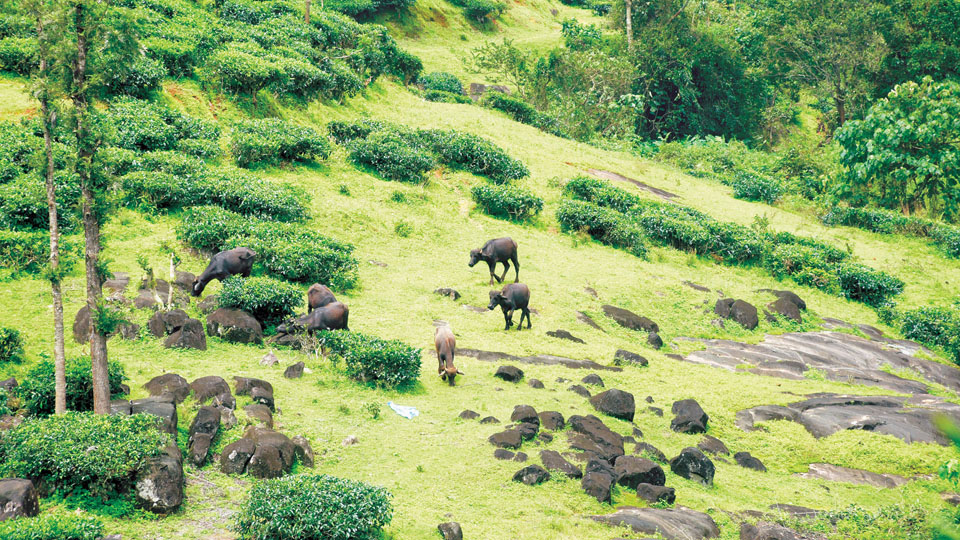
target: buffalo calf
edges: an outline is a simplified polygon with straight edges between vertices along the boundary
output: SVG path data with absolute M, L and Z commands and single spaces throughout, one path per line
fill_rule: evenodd
M 328 287 L 320 284 L 315 284 L 310 286 L 307 292 L 308 302 L 308 314 L 314 310 L 337 301 L 336 297 Z
M 526 316 L 527 324 L 527 329 L 531 328 L 529 304 L 530 291 L 526 284 L 516 283 L 506 285 L 501 291 L 489 291 L 490 301 L 488 308 L 489 310 L 493 310 L 499 305 L 504 313 L 505 323 L 505 330 L 509 330 L 513 323 L 512 318 L 515 310 L 521 310 L 521 316 L 517 326 L 517 330 L 521 330 L 524 318 Z
M 519 282 L 519 264 L 517 254 L 517 244 L 509 237 L 488 240 L 481 249 L 475 249 L 471 250 L 468 266 L 472 268 L 476 264 L 481 261 L 486 262 L 489 268 L 490 278 L 489 284 L 493 285 L 495 278 L 498 283 L 502 283 L 510 266 L 510 261 L 514 264 L 516 276 L 515 282 Z M 503 275 L 498 277 L 495 272 L 497 263 L 502 263 L 504 267 Z
M 455 337 L 451 329 L 447 326 L 439 326 L 435 332 L 435 346 L 438 359 L 438 373 L 442 380 L 446 380 L 450 386 L 454 386 L 456 376 L 463 373 L 454 366 L 454 359 L 456 344 Z
M 277 327 L 277 332 L 290 334 L 305 331 L 311 334 L 319 330 L 349 330 L 348 326 L 349 308 L 341 302 L 337 301 L 315 309 L 306 315 L 285 323 Z

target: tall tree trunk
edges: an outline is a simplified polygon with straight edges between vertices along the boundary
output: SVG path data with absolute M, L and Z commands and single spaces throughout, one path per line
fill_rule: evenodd
M 845 124 L 846 116 L 845 106 L 846 98 L 845 93 L 842 88 L 836 86 L 834 97 L 838 120 L 837 121 L 837 130 Z
M 41 45 L 41 55 L 39 68 L 40 86 L 38 94 L 41 110 L 41 116 L 46 158 L 46 191 L 48 207 L 50 235 L 50 276 L 53 306 L 55 341 L 55 414 L 62 414 L 66 412 L 65 347 L 64 340 L 63 307 L 59 269 L 59 240 L 58 215 L 56 201 L 56 187 L 54 181 L 54 158 L 52 148 L 52 132 L 55 119 L 50 110 L 49 101 L 49 82 L 47 70 L 48 64 L 42 13 L 37 13 L 38 40 Z
M 305 0 L 305 20 L 306 24 L 310 25 L 310 10 L 311 0 Z
M 633 48 L 632 14 L 632 0 L 625 0 L 625 20 L 628 49 L 631 52 Z
M 109 414 L 110 402 L 106 338 L 99 330 L 97 317 L 98 303 L 101 297 L 101 285 L 97 270 L 100 247 L 100 229 L 98 217 L 95 213 L 95 196 L 91 181 L 91 164 L 95 149 L 88 127 L 88 109 L 86 71 L 87 39 L 83 0 L 76 0 L 74 6 L 75 28 L 77 40 L 77 55 L 73 67 L 71 96 L 76 116 L 75 134 L 77 145 L 77 161 L 76 170 L 82 190 L 82 219 L 85 237 L 85 260 L 87 305 L 90 315 L 90 350 L 92 367 L 93 399 L 94 412 L 98 414 Z

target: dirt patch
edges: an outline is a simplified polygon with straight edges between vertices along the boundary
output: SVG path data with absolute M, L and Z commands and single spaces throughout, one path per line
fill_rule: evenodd
M 609 171 L 594 169 L 587 169 L 588 173 L 603 179 L 615 181 L 631 183 L 640 189 L 651 193 L 668 201 L 672 201 L 677 195 L 659 188 L 654 187 L 640 181 Z

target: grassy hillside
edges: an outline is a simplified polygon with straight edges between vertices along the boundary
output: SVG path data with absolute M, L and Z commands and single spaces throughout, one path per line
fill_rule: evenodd
M 715 486 L 706 488 L 667 472 L 667 485 L 676 487 L 678 504 L 712 514 L 726 539 L 738 538 L 739 528 L 726 512 L 763 509 L 778 502 L 836 511 L 854 504 L 873 510 L 893 504 L 936 510 L 947 507 L 938 494 L 952 486 L 932 475 L 956 450 L 931 444 L 907 444 L 896 438 L 865 431 L 846 431 L 817 441 L 797 423 L 770 422 L 767 431 L 743 432 L 734 425 L 736 411 L 757 405 L 789 403 L 811 392 L 889 393 L 876 388 L 811 379 L 791 381 L 689 364 L 666 357 L 701 347 L 677 337 L 717 337 L 757 343 L 767 333 L 816 329 L 824 316 L 884 327 L 871 308 L 789 282 L 778 282 L 759 269 L 719 265 L 710 259 L 655 245 L 646 261 L 582 237 L 561 233 L 554 217 L 564 181 L 591 168 L 616 172 L 679 195 L 677 201 L 724 221 L 750 225 L 756 216 L 768 216 L 772 229 L 810 236 L 848 250 L 865 263 L 906 281 L 900 304 L 911 308 L 960 293 L 960 269 L 921 239 L 872 234 L 858 229 L 823 227 L 814 216 L 733 199 L 729 188 L 713 181 L 694 178 L 630 155 L 554 137 L 477 106 L 425 102 L 394 82 L 381 81 L 345 104 L 321 103 L 299 106 L 264 98 L 256 107 L 205 93 L 192 81 L 166 82 L 160 99 L 185 113 L 217 121 L 226 130 L 238 118 L 274 116 L 319 127 L 332 120 L 374 118 L 423 128 L 453 128 L 486 137 L 526 164 L 532 175 L 520 183 L 545 199 L 545 211 L 528 226 L 492 218 L 475 209 L 468 188 L 484 180 L 467 173 L 439 168 L 423 186 L 385 181 L 354 168 L 340 148 L 324 163 L 259 169 L 259 175 L 306 189 L 312 199 L 312 219 L 304 226 L 357 245 L 361 286 L 342 296 L 351 309 L 350 328 L 424 348 L 421 384 L 404 392 L 378 390 L 348 380 L 325 358 L 278 350 L 281 365 L 270 368 L 258 364 L 268 347 L 232 345 L 210 337 L 206 352 L 167 350 L 154 338 L 109 341 L 110 355 L 125 365 L 134 398 L 147 396 L 141 385 L 162 372 L 177 372 L 189 380 L 206 375 L 259 377 L 274 383 L 279 424 L 286 433 L 306 435 L 317 454 L 317 471 L 382 485 L 392 492 L 395 515 L 386 537 L 398 539 L 435 538 L 438 522 L 460 521 L 468 538 L 609 539 L 619 533 L 584 517 L 614 511 L 583 493 L 577 481 L 556 479 L 534 488 L 509 481 L 519 464 L 494 460 L 487 436 L 503 428 L 456 418 L 466 408 L 507 421 L 516 403 L 569 415 L 594 413 L 587 400 L 565 389 L 588 373 L 555 366 L 521 365 L 527 377 L 543 380 L 546 390 L 492 378 L 497 365 L 460 356 L 456 363 L 465 374 L 452 389 L 436 377 L 432 352 L 433 320 L 449 321 L 461 347 L 524 354 L 549 354 L 610 364 L 617 349 L 631 350 L 650 358 L 650 367 L 598 372 L 607 385 L 634 393 L 640 403 L 648 395 L 667 412 L 673 400 L 695 397 L 710 415 L 710 432 L 734 451 L 748 451 L 765 463 L 770 472 L 758 473 L 718 460 Z M 448 70 L 471 82 L 459 58 L 484 40 L 510 37 L 530 48 L 546 49 L 559 41 L 559 20 L 572 15 L 587 21 L 589 13 L 550 2 L 515 2 L 495 28 L 475 28 L 441 0 L 420 0 L 411 14 L 382 20 L 407 49 L 423 58 L 426 70 Z M 109 530 L 130 538 L 231 538 L 232 517 L 252 480 L 225 476 L 211 465 L 199 470 L 188 465 L 187 500 L 179 512 L 166 518 L 105 519 Z M 465 306 L 487 306 L 487 270 L 467 267 L 468 251 L 498 236 L 510 236 L 519 244 L 520 278 L 532 290 L 533 330 L 503 332 L 501 312 L 476 313 Z M 52 348 L 49 284 L 41 279 L 20 276 L 0 286 L 0 314 L 25 334 L 28 359 L 23 365 L 0 366 L 0 379 L 23 374 Z M 175 242 L 176 215 L 157 217 L 122 209 L 104 228 L 111 269 L 138 276 L 137 254 L 147 252 L 155 269 L 166 268 L 161 244 Z M 721 330 L 711 324 L 717 292 L 762 306 L 774 299 L 762 288 L 788 288 L 803 296 L 809 307 L 803 326 L 762 322 L 752 333 L 729 323 Z M 797 478 L 809 463 L 821 462 L 922 478 L 895 490 Z M 671 456 L 702 438 L 670 431 L 669 419 L 644 411 L 635 420 L 645 439 Z M 657 321 L 666 346 L 658 352 L 646 345 L 646 336 L 623 329 L 604 316 L 599 306 L 610 303 Z M 0 79 L 0 119 L 14 119 L 32 111 L 23 79 Z M 83 303 L 82 275 L 73 275 L 65 283 L 67 326 Z M 311 371 L 298 381 L 282 378 L 282 367 L 303 359 Z M 523 447 L 536 464 L 539 449 L 567 450 L 564 433 L 549 444 Z M 409 421 L 391 412 L 386 401 L 418 407 L 421 416 Z M 613 505 L 647 505 L 625 490 L 615 493 Z M 194 414 L 190 400 L 180 410 L 181 438 Z M 180 269 L 200 273 L 207 261 L 190 255 Z M 431 292 L 438 287 L 453 287 L 464 296 L 456 302 Z M 545 335 L 565 328 L 587 344 L 578 344 Z M 577 321 L 576 311 L 586 312 L 604 328 L 600 332 Z M 239 427 L 220 435 L 215 451 L 241 436 Z M 630 423 L 604 418 L 618 433 L 631 434 Z M 404 238 L 395 232 L 398 223 L 410 224 L 413 233 Z M 708 294 L 683 285 L 686 280 L 711 288 Z M 380 418 L 372 418 L 365 405 L 380 404 Z M 83 350 L 68 338 L 68 356 Z M 352 434 L 360 443 L 345 447 L 340 442 Z M 936 392 L 960 403 L 956 395 L 940 387 Z M 221 285 L 214 281 L 204 293 L 215 294 Z M 649 198 L 626 183 L 618 186 Z

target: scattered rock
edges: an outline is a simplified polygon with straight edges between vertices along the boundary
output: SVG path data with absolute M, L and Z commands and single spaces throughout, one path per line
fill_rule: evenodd
M 523 378 L 524 374 L 522 370 L 513 366 L 500 366 L 495 373 L 494 376 L 508 382 L 518 382 Z
M 613 417 L 632 422 L 635 415 L 635 407 L 634 396 L 627 392 L 617 389 L 612 389 L 596 395 L 590 398 L 591 405 L 597 410 Z
M 633 453 L 636 455 L 641 455 L 649 457 L 651 460 L 666 464 L 668 461 L 665 455 L 657 448 L 651 444 L 644 442 L 638 442 Z
M 517 481 L 532 486 L 542 483 L 550 479 L 550 473 L 538 465 L 530 465 L 516 472 L 513 477 L 513 481 Z
M 270 367 L 274 366 L 278 364 L 280 360 L 274 353 L 272 350 L 266 354 L 260 361 L 260 365 Z
M 221 420 L 221 426 L 223 426 L 224 430 L 229 430 L 233 428 L 237 423 L 237 419 L 233 410 L 224 406 L 220 406 L 216 407 L 220 410 Z
M 545 389 L 544 385 L 540 380 L 536 379 L 532 379 L 528 380 L 528 386 L 535 389 Z
M 649 332 L 647 339 L 647 343 L 655 349 L 658 350 L 663 347 L 663 342 L 658 333 L 654 332 Z
M 176 406 L 171 397 L 168 401 L 168 396 L 161 396 L 159 397 L 142 399 L 130 401 L 130 414 L 150 414 L 156 416 L 161 419 L 161 430 L 175 437 L 177 433 L 177 415 Z
M 704 455 L 698 448 L 688 447 L 683 449 L 679 455 L 670 461 L 671 470 L 676 474 L 684 478 L 696 481 L 706 485 L 712 485 L 715 469 L 714 465 L 711 460 Z
M 188 319 L 183 325 L 171 334 L 164 342 L 164 347 L 169 348 L 183 348 L 194 349 L 206 351 L 206 338 L 204 333 L 202 324 L 197 319 Z
M 602 503 L 610 502 L 613 483 L 613 478 L 605 473 L 591 471 L 584 474 L 581 481 L 581 487 L 587 494 L 595 498 Z
M 646 366 L 650 363 L 646 358 L 638 354 L 628 351 L 619 348 L 614 355 L 614 365 L 621 366 L 619 365 L 630 364 L 642 366 Z
M 775 524 L 761 521 L 755 525 L 748 523 L 742 523 L 740 530 L 740 540 L 804 540 L 804 538 L 791 529 Z
M 563 329 L 559 329 L 555 331 L 547 331 L 546 333 L 547 335 L 555 338 L 568 340 L 576 343 L 585 344 L 585 341 L 578 337 L 574 336 L 569 332 Z
M 194 394 L 194 398 L 197 402 L 202 404 L 215 397 L 225 394 L 230 395 L 230 389 L 224 378 L 217 376 L 205 376 L 197 379 L 190 383 L 190 387 Z
M 73 337 L 76 343 L 80 344 L 89 343 L 90 339 L 90 316 L 88 308 L 85 304 L 78 312 L 76 315 L 72 329 Z
M 576 311 L 577 320 L 589 326 L 594 329 L 604 332 L 604 330 L 588 315 L 580 311 Z
M 721 317 L 734 320 L 747 329 L 752 330 L 756 328 L 759 322 L 756 307 L 742 300 L 735 300 L 731 298 L 720 298 L 715 305 L 714 312 Z
M 221 416 L 219 409 L 211 406 L 203 406 L 198 411 L 191 424 L 188 434 L 188 456 L 191 463 L 198 467 L 202 466 L 206 461 L 209 450 L 213 440 L 220 426 Z
M 439 295 L 448 297 L 455 301 L 461 298 L 461 294 L 454 289 L 450 288 L 443 287 L 445 288 L 439 288 L 434 290 L 434 293 Z
M 308 440 L 303 435 L 299 435 L 292 438 L 291 441 L 295 447 L 295 453 L 302 465 L 309 468 L 313 468 L 315 464 L 315 457 L 314 452 Z
M 170 394 L 176 403 L 181 403 L 189 396 L 191 389 L 186 379 L 178 374 L 172 373 L 168 373 L 155 377 L 143 385 L 143 388 L 147 390 L 151 396 L 160 396 L 164 394 Z
M 520 448 L 522 441 L 522 437 L 519 431 L 515 430 L 506 430 L 489 436 L 488 441 L 495 446 L 501 448 L 508 448 L 515 449 Z
M 532 406 L 526 405 L 516 405 L 511 416 L 511 422 L 522 423 L 530 423 L 539 426 L 540 423 L 538 415 L 536 411 Z
M 5 380 L 0 381 L 0 387 L 8 392 L 13 392 L 18 385 L 18 383 L 15 377 L 11 377 Z
M 782 512 L 796 518 L 816 518 L 821 512 L 821 511 L 801 506 L 780 503 L 776 503 L 769 506 L 770 509 L 778 512 Z
M 207 316 L 206 323 L 206 334 L 212 337 L 216 336 L 233 343 L 254 343 L 258 344 L 263 342 L 263 331 L 259 322 L 250 314 L 241 310 L 221 308 Z
M 455 522 L 446 522 L 438 525 L 438 530 L 443 538 L 443 540 L 463 540 L 463 536 L 460 524 Z
M 793 321 L 797 323 L 802 323 L 802 317 L 799 306 L 788 298 L 786 297 L 781 297 L 774 302 L 767 305 L 767 308 L 773 312 Z
M 554 411 L 545 411 L 539 413 L 540 425 L 545 429 L 556 431 L 562 430 L 565 426 L 565 421 L 563 416 L 561 413 Z
M 494 451 L 494 457 L 499 460 L 511 460 L 515 457 L 515 453 L 501 448 L 499 448 Z
M 260 388 L 265 390 L 272 394 L 273 390 L 272 384 L 262 379 L 234 376 L 234 391 L 237 396 L 252 395 L 253 389 Z
M 595 385 L 597 386 L 604 387 L 604 383 L 602 379 L 598 375 L 594 374 L 589 374 L 580 381 L 585 384 Z
M 609 305 L 603 305 L 602 309 L 605 314 L 616 322 L 621 326 L 633 330 L 642 330 L 648 332 L 659 332 L 659 328 L 657 324 L 648 318 L 640 316 L 628 310 Z
M 501 422 L 495 417 L 491 416 L 487 416 L 480 420 L 481 425 L 482 424 L 498 424 Z
M 480 415 L 474 411 L 470 410 L 464 410 L 459 414 L 459 418 L 466 420 L 472 420 L 480 417 Z
M 544 365 L 558 365 L 574 369 L 586 369 L 602 371 L 623 371 L 620 367 L 603 365 L 589 360 L 578 360 L 551 355 L 538 355 L 522 357 L 500 352 L 483 351 L 474 349 L 461 348 L 456 351 L 458 356 L 470 357 L 484 362 L 500 362 L 504 361 L 520 363 Z
M 702 292 L 711 292 L 708 287 L 697 284 L 686 280 L 681 283 L 695 290 Z
M 772 294 L 779 299 L 782 299 L 794 304 L 801 310 L 806 310 L 807 306 L 804 300 L 792 291 L 782 290 L 761 289 L 757 292 L 767 292 Z
M 252 404 L 244 407 L 244 412 L 251 418 L 266 426 L 269 430 L 273 428 L 273 422 L 272 413 L 270 409 L 264 405 L 260 404 Z
M 661 417 L 665 414 L 661 408 L 657 407 L 649 406 L 651 407 L 647 407 L 647 410 L 653 414 L 659 417 Z
M 546 469 L 561 472 L 570 478 L 579 479 L 584 475 L 579 467 L 572 464 L 564 458 L 558 452 L 551 450 L 541 450 L 540 455 L 541 461 Z
M 541 431 L 539 434 L 539 438 L 543 443 L 548 444 L 553 441 L 554 437 L 551 433 Z
M 843 467 L 825 463 L 810 463 L 808 467 L 808 472 L 795 474 L 797 476 L 810 479 L 817 479 L 855 484 L 869 485 L 881 488 L 896 488 L 908 482 L 907 478 L 897 475 L 876 473 L 864 470 Z
M 207 296 L 197 303 L 197 307 L 201 313 L 205 314 L 209 314 L 215 311 L 219 308 L 219 300 L 218 295 L 211 295 Z
M 250 460 L 247 466 L 247 473 L 256 478 L 263 479 L 277 478 L 282 476 L 284 472 L 284 466 L 280 451 L 276 446 L 266 445 L 257 445 L 255 451 Z
M 517 452 L 514 457 L 513 461 L 522 463 L 528 461 L 528 455 L 522 452 Z
M 646 483 L 640 483 L 636 489 L 638 497 L 652 504 L 664 502 L 670 505 L 675 503 L 676 497 L 674 488 Z
M 0 522 L 10 519 L 35 516 L 39 514 L 40 510 L 37 492 L 32 482 L 26 479 L 12 478 L 0 479 Z
M 679 507 L 672 509 L 640 508 L 626 506 L 619 508 L 616 513 L 590 517 L 595 520 L 618 527 L 628 527 L 637 533 L 654 535 L 658 534 L 669 540 L 697 540 L 719 537 L 720 531 L 715 522 L 709 515 L 683 507 Z
M 691 399 L 684 399 L 673 403 L 671 410 L 675 417 L 671 422 L 671 429 L 676 432 L 692 434 L 698 433 L 702 433 L 706 431 L 709 417 L 695 400 Z
M 581 385 L 573 385 L 568 388 L 568 390 L 573 392 L 581 396 L 589 399 L 591 397 L 591 393 L 586 388 Z
M 108 290 L 113 293 L 124 293 L 129 284 L 130 278 L 128 273 L 122 272 L 114 272 L 111 278 L 103 282 L 102 287 L 105 291 Z
M 632 456 L 623 455 L 616 458 L 614 470 L 618 484 L 632 489 L 636 489 L 638 485 L 644 483 L 662 486 L 665 484 L 665 474 L 662 468 L 651 460 Z
M 622 436 L 612 431 L 598 418 L 592 415 L 583 416 L 573 415 L 567 421 L 575 433 L 570 442 L 572 448 L 590 453 L 598 458 L 611 462 L 624 453 Z
M 667 191 L 647 184 L 638 180 L 624 176 L 618 173 L 604 170 L 591 169 L 586 169 L 589 174 L 608 180 L 618 182 L 624 182 L 632 184 L 639 189 L 650 193 L 668 201 L 677 197 L 677 195 Z
M 755 470 L 761 472 L 766 472 L 767 470 L 763 463 L 758 458 L 754 457 L 748 452 L 737 452 L 734 456 L 735 461 L 742 467 Z
M 715 455 L 729 455 L 729 451 L 723 442 L 716 438 L 706 434 L 703 439 L 697 446 L 701 451 Z
M 275 410 L 275 404 L 272 389 L 268 389 L 263 387 L 254 387 L 251 391 L 250 395 L 253 402 L 267 406 L 271 411 Z
M 290 379 L 297 379 L 302 377 L 305 365 L 303 361 L 301 361 L 287 367 L 284 372 L 284 377 Z
M 598 298 L 598 294 L 596 290 L 590 287 L 584 287 L 584 291 L 595 299 Z
M 527 441 L 532 440 L 536 437 L 540 427 L 536 424 L 528 423 L 521 423 L 515 428 L 519 432 L 522 439 Z
M 388 267 L 388 264 L 380 261 L 374 260 L 368 260 L 369 264 L 380 267 Z
M 184 496 L 184 477 L 180 453 L 179 449 L 172 445 L 168 450 L 155 457 L 149 458 L 144 468 L 139 474 L 135 483 L 136 498 L 138 505 L 148 511 L 158 514 L 168 514 L 174 511 L 182 504 Z
M 346 447 L 358 444 L 358 439 L 356 436 L 350 435 L 345 438 L 342 442 L 342 446 Z
M 951 505 L 956 506 L 960 505 L 960 493 L 941 493 L 941 498 L 946 502 Z
M 242 438 L 223 448 L 220 458 L 220 470 L 225 474 L 243 474 L 249 462 L 256 450 L 256 444 L 250 439 Z

